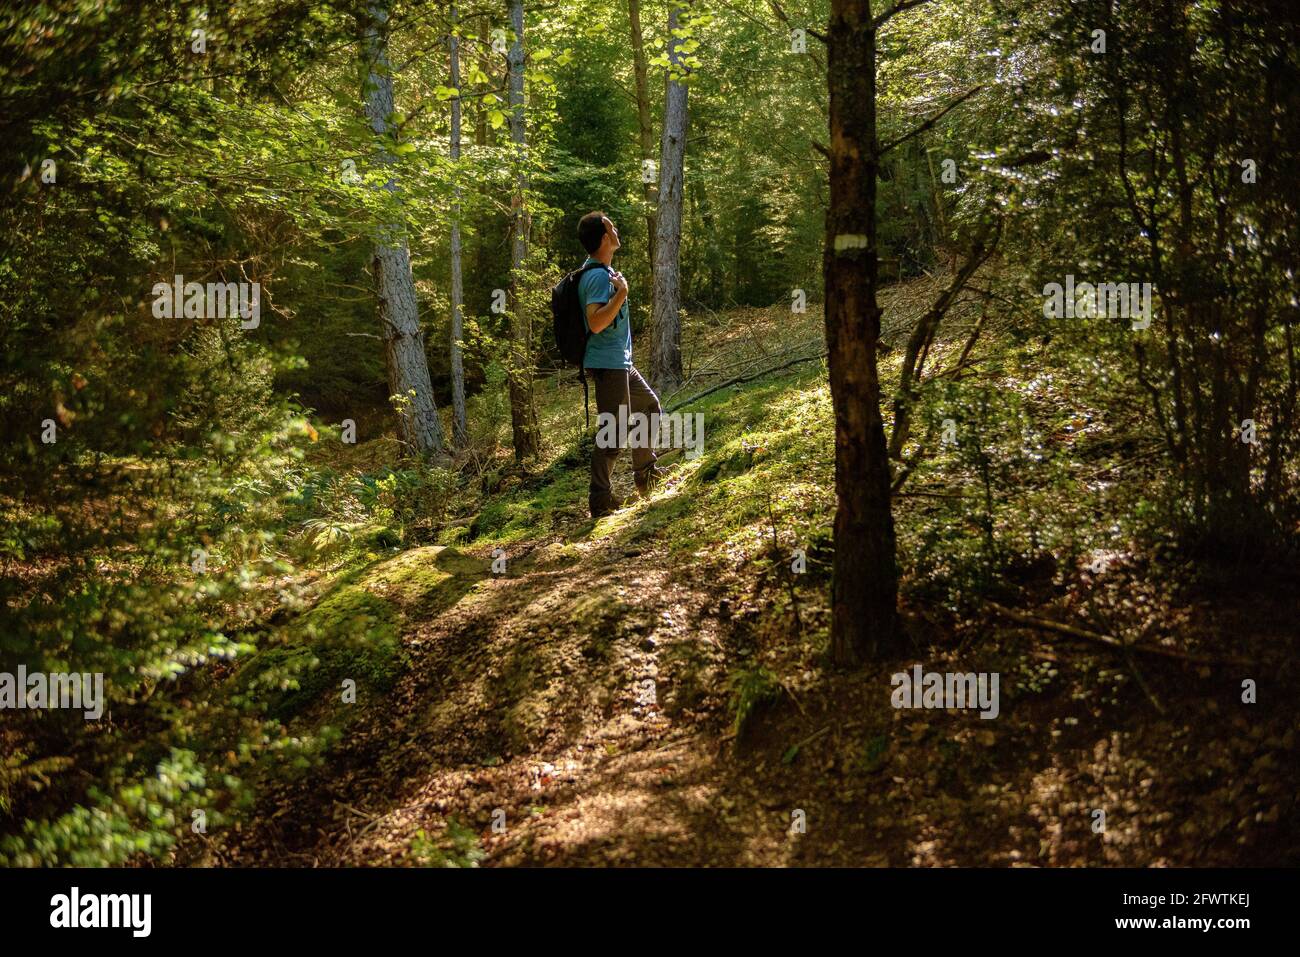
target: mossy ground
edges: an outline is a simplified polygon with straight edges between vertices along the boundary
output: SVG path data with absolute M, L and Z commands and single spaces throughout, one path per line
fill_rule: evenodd
M 234 862 L 565 864 L 1214 864 L 1286 862 L 1300 845 L 1294 826 L 1296 668 L 1277 653 L 1292 642 L 1295 601 L 1278 570 L 1216 606 L 1152 556 L 1135 506 L 1151 473 L 1122 441 L 1123 424 L 1087 422 L 1088 381 L 1021 378 L 1015 350 L 989 355 L 990 375 L 936 394 L 931 420 L 987 405 L 990 382 L 1003 412 L 977 420 L 956 446 L 935 448 L 910 478 L 896 509 L 910 654 L 846 674 L 826 664 L 834 443 L 825 370 L 816 361 L 710 395 L 687 409 L 706 416 L 703 455 L 668 457 L 669 479 L 654 495 L 595 522 L 586 516 L 586 470 L 578 389 L 539 388 L 548 450 L 537 467 L 496 476 L 484 497 L 467 500 L 441 531 L 460 551 L 413 548 L 345 575 L 299 622 L 306 648 L 326 666 L 314 680 L 322 700 L 345 669 L 366 677 L 364 704 L 322 768 L 266 797 L 262 823 L 227 848 Z M 1075 616 L 1145 640 L 1254 659 L 1253 670 L 1124 657 L 1102 647 L 1007 624 L 981 603 L 990 586 L 1063 619 Z M 890 676 L 919 662 L 929 671 L 999 671 L 1004 699 L 996 722 L 968 712 L 894 710 Z M 754 341 L 801 342 L 816 334 L 817 316 L 747 311 L 726 328 L 694 332 L 704 365 L 743 329 Z M 981 449 L 1016 447 L 1018 468 L 998 477 L 981 473 Z M 1243 706 L 1240 679 L 1268 674 L 1269 703 Z M 1106 833 L 1092 831 L 1091 809 L 1107 808 Z M 881 361 L 886 383 L 897 377 L 896 350 Z M 805 553 L 806 571 L 790 571 L 795 550 Z M 632 493 L 624 462 L 617 491 Z M 795 811 L 807 822 L 806 832 L 791 832 Z M 1032 407 L 1027 433 L 1015 408 Z
M 388 693 L 410 660 L 402 639 L 412 625 L 453 605 L 482 577 L 486 564 L 445 545 L 414 548 L 356 568 L 338 577 L 309 609 L 296 620 L 282 643 L 261 650 L 244 664 L 235 681 L 242 692 L 265 701 L 270 716 L 284 720 L 299 716 L 329 694 L 334 702 L 342 702 L 347 680 L 353 683 L 351 690 L 360 701 Z M 318 717 L 336 713 L 334 708 L 317 709 Z

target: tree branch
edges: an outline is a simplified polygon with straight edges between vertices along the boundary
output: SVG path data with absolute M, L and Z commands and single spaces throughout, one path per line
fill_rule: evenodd
M 986 604 L 997 613 L 1016 622 L 1034 627 L 1096 642 L 1124 652 L 1136 652 L 1195 663 L 1210 665 L 1226 664 L 1245 665 L 1254 663 L 1241 658 L 1231 657 L 1214 658 L 1155 645 L 1130 644 L 1114 637 L 1045 618 L 1012 610 L 994 602 L 986 600 Z
M 739 376 L 713 386 L 682 401 L 673 403 L 662 411 L 667 414 L 691 404 L 707 396 L 730 386 L 754 380 L 782 370 L 799 363 L 823 359 L 828 355 L 825 351 L 817 354 L 795 358 L 784 363 L 753 374 Z
M 931 128 L 948 113 L 982 89 L 983 85 L 976 85 L 950 103 L 941 111 L 911 131 L 891 141 L 876 151 L 876 158 L 880 157 L 896 147 Z
M 878 29 L 895 16 L 907 10 L 919 6 L 929 1 L 927 0 L 900 0 L 894 6 L 874 19 L 872 22 L 873 29 Z

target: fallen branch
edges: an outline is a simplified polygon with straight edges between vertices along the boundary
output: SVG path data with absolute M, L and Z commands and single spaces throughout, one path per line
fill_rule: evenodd
M 728 387 L 761 378 L 799 363 L 826 358 L 827 353 L 823 351 L 817 354 L 795 358 L 784 363 L 757 373 L 740 376 L 713 386 L 682 401 L 673 403 L 663 411 L 666 414 L 689 405 L 713 393 Z
M 794 748 L 801 749 L 815 740 L 819 738 L 830 730 L 830 726 L 826 726 L 801 740 L 794 745 Z
M 1141 690 L 1145 693 L 1155 709 L 1162 715 L 1167 713 L 1165 709 L 1154 692 L 1146 682 L 1138 666 L 1131 645 L 1124 645 L 1126 661 Z
M 1195 663 L 1210 665 L 1232 664 L 1237 665 L 1248 665 L 1254 663 L 1241 658 L 1231 657 L 1216 658 L 1154 645 L 1129 644 L 1114 637 L 1050 619 L 1013 610 L 991 601 L 985 601 L 988 606 L 1005 617 L 1017 622 L 1042 629 L 1096 642 L 1121 651 L 1149 654 Z

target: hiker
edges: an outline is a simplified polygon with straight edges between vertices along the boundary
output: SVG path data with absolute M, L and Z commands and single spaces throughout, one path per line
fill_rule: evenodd
M 595 388 L 598 424 L 605 415 L 617 417 L 640 413 L 656 421 L 661 409 L 658 397 L 633 365 L 627 280 L 611 267 L 613 255 L 621 247 L 616 227 L 603 212 L 595 211 L 583 216 L 578 225 L 578 239 L 589 255 L 578 282 L 578 298 L 589 335 L 582 365 Z M 589 503 L 592 518 L 599 518 L 623 506 L 624 502 L 614 495 L 610 482 L 621 445 L 603 448 L 598 441 L 592 452 Z M 641 497 L 648 497 L 664 470 L 657 467 L 652 443 L 634 443 L 631 452 L 636 490 Z

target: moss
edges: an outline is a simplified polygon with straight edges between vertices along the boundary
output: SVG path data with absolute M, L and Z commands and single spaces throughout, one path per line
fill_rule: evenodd
M 574 630 L 584 634 L 595 634 L 603 632 L 611 628 L 632 610 L 631 606 L 617 596 L 597 590 L 589 592 L 576 599 L 570 607 L 569 624 Z
M 509 706 L 502 715 L 500 728 L 511 751 L 515 753 L 526 753 L 538 747 L 544 739 L 550 726 L 551 708 L 558 693 L 542 688 Z
M 500 498 L 485 504 L 469 530 L 474 540 L 503 544 L 527 538 L 531 534 L 549 530 L 549 523 L 535 511 L 530 500 L 515 498 Z
M 390 548 L 399 547 L 402 542 L 401 532 L 388 526 L 372 526 L 367 529 L 365 544 L 371 548 Z
M 555 476 L 555 481 L 542 483 L 534 479 L 506 494 L 500 495 L 485 503 L 469 528 L 469 538 L 480 543 L 503 544 L 544 535 L 563 525 L 576 509 L 585 512 L 587 475 L 585 468 L 569 471 L 552 468 L 547 474 Z
M 389 559 L 370 566 L 358 576 L 358 585 L 369 592 L 381 595 L 394 602 L 407 614 L 414 617 L 426 618 L 453 603 L 472 585 L 489 574 L 490 562 L 472 557 L 450 546 L 426 546 L 405 551 Z
M 666 499 L 653 502 L 646 510 L 632 532 L 631 540 L 636 541 L 647 539 L 668 527 L 690 511 L 692 502 L 689 497 L 683 494 L 676 494 Z
M 241 684 L 247 693 L 264 695 L 271 716 L 284 720 L 296 716 L 330 688 L 341 692 L 341 682 L 351 677 L 359 687 L 382 691 L 391 688 L 403 666 L 396 605 L 355 584 L 338 586 L 297 622 L 286 644 L 259 652 L 241 670 Z
M 444 545 L 458 545 L 470 539 L 471 523 L 456 525 L 450 525 L 443 528 L 438 535 L 438 543 Z
M 430 617 L 451 606 L 488 573 L 488 563 L 445 546 L 431 546 L 410 550 L 347 574 L 293 624 L 284 644 L 264 650 L 253 656 L 239 673 L 238 691 L 263 698 L 271 715 L 284 720 L 300 715 L 326 692 L 340 692 L 344 679 L 356 680 L 359 701 L 367 700 L 366 691 L 381 693 L 391 689 L 407 662 L 401 639 L 408 621 Z
M 536 550 L 530 557 L 532 562 L 539 567 L 549 567 L 554 566 L 571 567 L 582 560 L 581 552 L 571 543 L 551 542 Z

